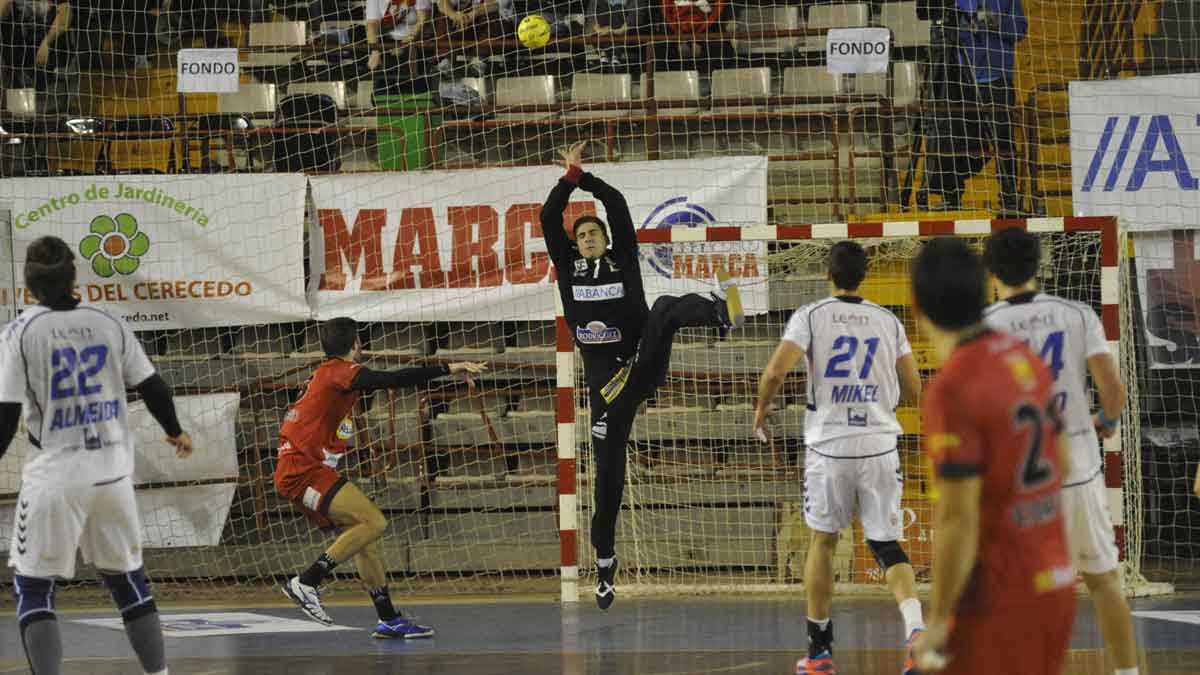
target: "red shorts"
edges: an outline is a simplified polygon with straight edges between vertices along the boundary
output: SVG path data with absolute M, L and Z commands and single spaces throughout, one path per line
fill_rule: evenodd
M 1008 675 L 1015 672 L 1024 675 L 1059 675 L 1065 663 L 1075 613 L 1076 601 L 1074 589 L 1066 589 L 1049 594 L 1028 604 L 1000 609 L 993 612 L 957 615 L 946 649 L 952 660 L 942 675 Z
M 290 452 L 279 456 L 274 476 L 274 484 L 279 494 L 287 499 L 307 516 L 309 520 L 322 529 L 334 527 L 334 523 L 329 517 L 329 508 L 333 498 L 346 482 L 345 478 L 332 468 L 299 453 Z

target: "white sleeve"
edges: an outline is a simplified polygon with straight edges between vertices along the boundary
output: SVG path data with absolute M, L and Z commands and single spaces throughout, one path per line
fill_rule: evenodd
M 1101 321 L 1097 315 L 1090 307 L 1086 307 L 1083 313 L 1084 317 L 1086 340 L 1086 354 L 1088 358 L 1102 354 L 1111 354 L 1107 338 Z
M 155 369 L 133 331 L 121 321 L 121 327 L 124 337 L 124 352 L 122 360 L 123 375 L 126 386 L 130 388 L 137 386 L 155 373 Z
M 365 19 L 368 21 L 376 20 L 381 20 L 383 16 L 383 10 L 386 0 L 367 0 L 365 10 Z
M 912 354 L 912 349 L 902 321 L 896 316 L 897 332 L 897 356 L 901 357 Z
M 24 403 L 26 398 L 25 381 L 23 370 L 23 361 L 20 354 L 19 339 L 20 333 L 12 323 L 0 329 L 0 402 L 13 403 Z
M 795 311 L 786 326 L 783 334 L 782 339 L 796 344 L 806 350 L 810 350 L 812 337 L 810 332 L 809 319 L 811 311 L 811 305 L 805 305 Z

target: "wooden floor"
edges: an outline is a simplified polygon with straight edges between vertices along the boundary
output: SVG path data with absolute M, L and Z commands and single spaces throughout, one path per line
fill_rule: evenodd
M 296 610 L 281 604 L 263 607 L 196 610 L 180 606 L 163 607 L 164 624 L 176 635 L 216 627 L 244 633 L 212 637 L 170 637 L 167 644 L 172 675 L 275 674 L 284 675 L 418 673 L 576 673 L 681 675 L 687 673 L 790 673 L 804 643 L 803 604 L 801 598 L 623 598 L 607 613 L 587 604 L 566 608 L 552 601 L 445 602 L 416 605 L 403 609 L 438 629 L 435 639 L 405 642 L 371 640 L 367 631 L 375 621 L 369 604 L 332 606 L 329 611 L 342 631 L 309 624 L 296 633 L 262 632 L 246 622 L 246 612 L 265 619 L 301 619 Z M 842 675 L 898 674 L 903 657 L 900 616 L 889 600 L 849 599 L 835 604 L 835 658 Z M 1135 612 L 1157 612 L 1156 618 L 1136 617 L 1143 672 L 1155 675 L 1200 674 L 1200 596 L 1178 596 L 1134 601 Z M 111 612 L 74 612 L 60 608 L 66 658 L 64 673 L 98 675 L 140 672 L 116 620 L 111 629 L 78 622 L 115 617 Z M 1081 599 L 1067 671 L 1071 675 L 1100 675 L 1113 672 L 1104 657 L 1089 601 Z M 13 615 L 0 617 L 0 673 L 27 672 Z

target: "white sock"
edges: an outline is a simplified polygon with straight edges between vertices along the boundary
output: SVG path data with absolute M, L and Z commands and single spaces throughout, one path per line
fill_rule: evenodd
M 152 673 L 148 673 L 145 675 L 168 675 L 168 671 L 165 667 L 163 670 Z
M 923 620 L 922 609 L 918 598 L 909 598 L 899 602 L 899 608 L 905 623 L 905 638 L 911 635 L 914 630 L 921 629 L 923 630 L 925 626 Z
M 1136 667 L 1132 667 L 1130 668 L 1118 669 L 1115 671 L 1115 675 L 1139 675 L 1139 669 Z
M 829 626 L 830 622 L 830 618 L 816 619 L 811 617 L 807 617 L 807 620 L 817 625 L 820 630 L 824 631 Z
M 602 558 L 597 559 L 597 565 L 602 568 L 607 568 L 612 566 L 615 560 L 615 555 L 614 557 Z

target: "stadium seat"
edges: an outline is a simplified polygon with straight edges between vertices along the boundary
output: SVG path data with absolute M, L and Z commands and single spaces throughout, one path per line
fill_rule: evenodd
M 344 113 L 349 108 L 346 83 L 342 81 L 328 81 L 324 82 L 296 82 L 288 85 L 286 95 L 311 94 L 324 95 L 330 97 L 339 111 Z
M 154 116 L 109 119 L 104 122 L 105 131 L 121 134 L 132 134 L 131 138 L 109 138 L 102 146 L 96 161 L 96 173 L 132 174 L 143 173 L 174 173 L 176 169 L 176 147 L 177 141 L 175 123 L 171 118 Z
M 576 73 L 572 79 L 571 96 L 570 100 L 574 103 L 596 103 L 617 102 L 626 103 L 632 100 L 631 76 L 627 74 L 606 74 Z M 593 110 L 570 112 L 563 117 L 584 118 L 594 118 L 624 116 L 630 116 L 630 109 L 615 109 L 613 110 Z
M 662 107 L 658 109 L 658 116 L 665 117 L 693 115 L 699 112 L 700 96 L 700 76 L 696 70 L 683 71 L 655 72 L 653 77 L 655 101 L 692 101 L 696 102 L 696 107 Z M 639 94 L 642 99 L 650 98 L 647 93 L 649 80 L 642 76 L 639 88 Z
M 782 92 L 783 96 L 837 96 L 842 94 L 842 78 L 838 75 L 830 72 L 823 66 L 808 66 L 806 67 L 790 67 L 784 70 Z M 779 106 L 779 111 L 830 111 L 842 108 L 843 104 L 831 102 L 832 103 L 821 103 Z
M 273 165 L 275 170 L 283 172 L 336 171 L 341 167 L 340 146 L 340 136 L 335 133 L 327 133 L 322 130 L 337 126 L 339 117 L 337 107 L 329 96 L 317 94 L 300 94 L 286 97 L 280 104 L 274 126 L 286 128 L 306 128 L 312 130 L 276 135 L 273 139 Z
M 726 113 L 761 112 L 767 109 L 762 105 L 735 105 L 737 99 L 748 98 L 765 98 L 771 94 L 771 70 L 766 67 L 716 70 L 712 74 L 713 114 Z
M 893 34 L 893 48 L 918 47 L 928 46 L 930 42 L 930 22 L 926 20 L 919 20 L 916 11 L 917 2 L 886 2 L 881 7 L 878 22 L 881 26 L 889 28 Z
M 826 31 L 832 28 L 861 27 L 870 25 L 870 9 L 868 3 L 846 3 L 838 4 L 817 5 L 810 7 L 808 15 L 807 28 Z M 808 36 L 804 48 L 809 51 L 821 51 L 825 49 L 826 39 L 824 34 Z
M 5 110 L 10 114 L 18 116 L 27 116 L 36 115 L 38 111 L 36 91 L 34 88 L 20 88 L 18 89 L 7 89 L 5 92 Z
M 557 90 L 555 77 L 548 75 L 522 77 L 500 78 L 496 81 L 496 105 L 499 107 L 538 104 L 553 104 L 557 102 Z M 496 115 L 497 119 L 511 120 L 516 119 L 548 119 L 554 117 L 556 113 L 546 112 L 524 112 L 520 113 L 501 113 Z
M 777 30 L 791 30 L 800 28 L 801 22 L 800 10 L 799 6 L 770 5 L 741 7 L 737 14 L 739 29 L 754 32 Z M 788 54 L 800 45 L 801 37 L 788 37 L 769 39 L 741 40 L 736 42 L 736 51 L 740 54 L 748 56 Z
M 275 21 L 269 22 L 250 23 L 248 45 L 251 49 L 259 47 L 303 47 L 307 42 L 306 24 L 301 21 Z M 291 52 L 271 51 L 273 52 L 250 52 L 243 63 L 244 68 L 270 68 L 287 65 L 299 55 L 299 51 Z
M 892 90 L 892 105 L 896 107 L 907 107 L 916 103 L 918 94 L 917 87 L 917 64 L 913 62 L 892 62 L 891 71 L 893 81 Z M 874 95 L 886 97 L 888 93 L 887 88 L 887 77 L 884 73 L 856 74 L 851 81 L 854 88 L 846 92 L 861 95 Z

